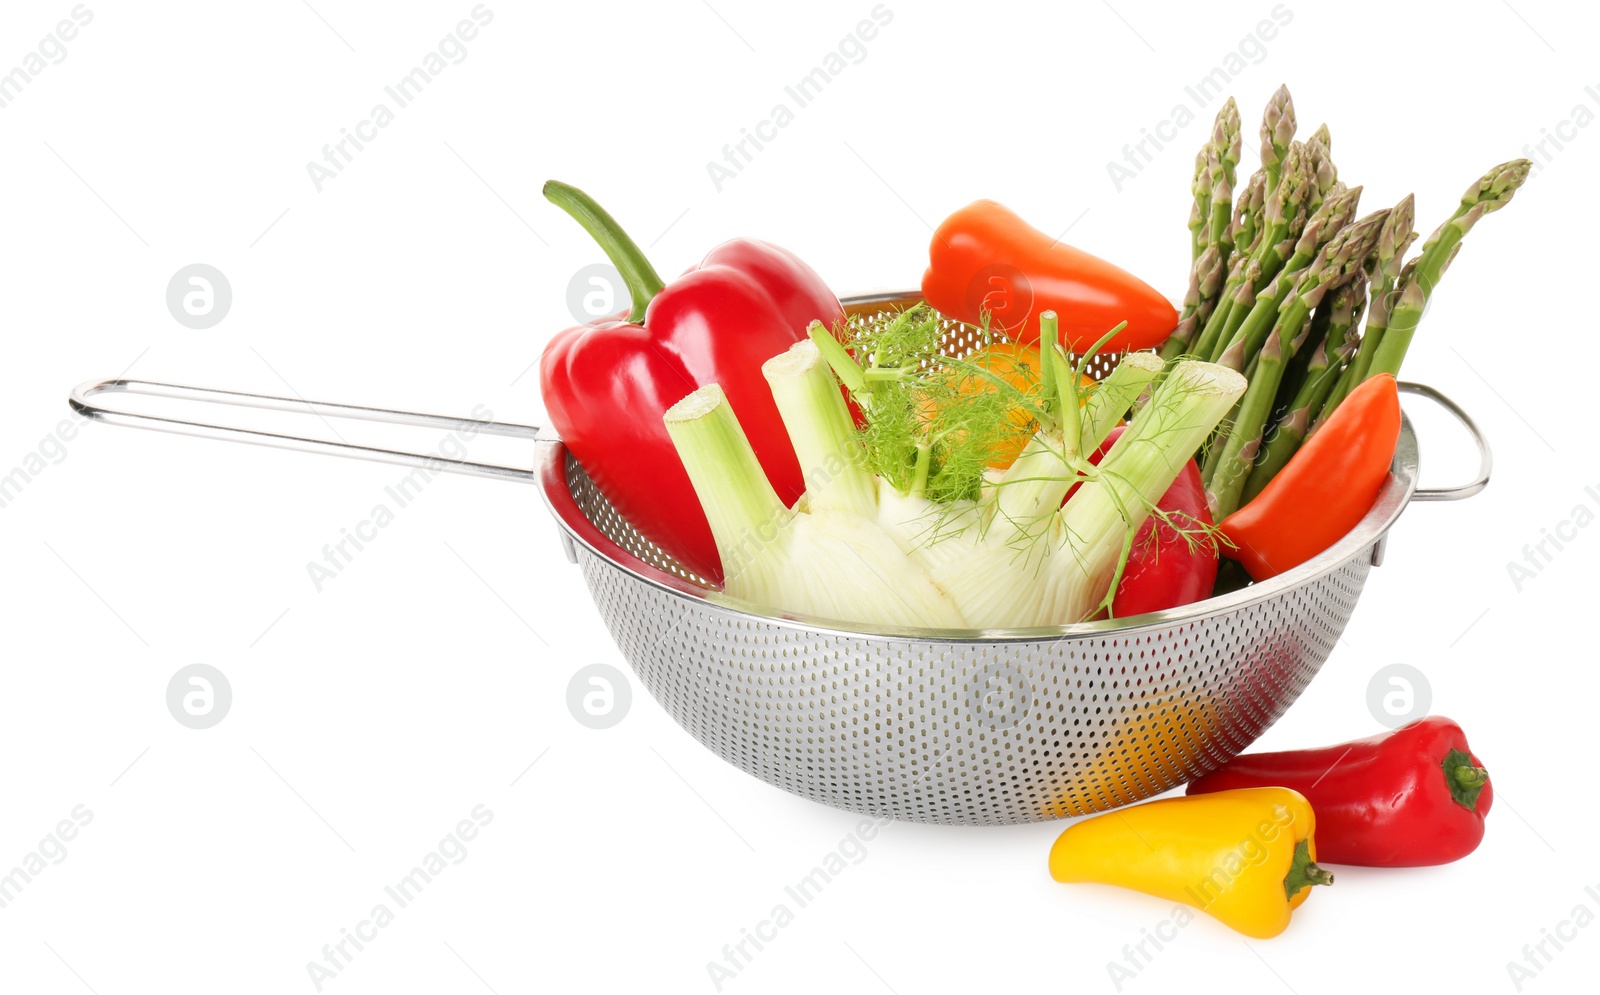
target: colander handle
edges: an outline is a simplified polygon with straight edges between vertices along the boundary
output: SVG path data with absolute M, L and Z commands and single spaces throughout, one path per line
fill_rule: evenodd
M 1412 496 L 1412 501 L 1452 501 L 1464 499 L 1477 494 L 1485 488 L 1490 478 L 1493 462 L 1491 450 L 1485 437 L 1474 421 L 1459 405 L 1437 390 L 1424 384 L 1402 381 L 1398 385 L 1400 392 L 1426 398 L 1444 409 L 1460 422 L 1472 438 L 1479 452 L 1480 463 L 1478 475 L 1470 482 L 1455 486 L 1436 488 L 1417 488 Z
M 284 397 L 118 378 L 82 383 L 69 395 L 69 405 L 81 416 L 108 424 L 353 458 L 432 470 L 536 483 L 538 470 L 453 459 L 432 453 L 385 449 L 305 436 L 288 435 L 207 422 L 191 421 L 104 407 L 90 400 L 107 392 L 307 414 L 323 419 L 334 417 L 458 431 L 465 429 L 495 435 L 539 441 L 539 427 Z

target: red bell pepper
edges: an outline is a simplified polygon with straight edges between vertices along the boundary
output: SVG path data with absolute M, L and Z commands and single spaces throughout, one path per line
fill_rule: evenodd
M 1170 525 L 1153 516 L 1140 527 L 1113 602 L 1112 613 L 1119 618 L 1178 607 L 1211 597 L 1219 566 L 1217 544 L 1212 538 L 1198 539 L 1193 546 Z M 1191 460 L 1156 505 L 1182 524 L 1213 525 L 1198 465 Z M 1090 459 L 1096 466 L 1125 429 L 1119 425 Z
M 541 358 L 541 391 L 553 427 L 602 492 L 630 524 L 685 567 L 710 581 L 722 580 L 721 562 L 707 520 L 661 419 L 669 407 L 700 386 L 720 383 L 780 499 L 791 505 L 804 491 L 803 475 L 760 366 L 804 337 L 812 319 L 831 326 L 845 317 L 837 299 L 814 270 L 782 248 L 754 239 L 736 239 L 715 247 L 700 263 L 666 286 L 636 244 L 592 198 L 573 187 L 550 180 L 543 194 L 579 222 L 601 246 L 626 283 L 633 302 L 629 313 L 567 329 L 551 339 Z
M 1158 347 L 1176 326 L 1179 315 L 1167 299 L 1141 279 L 1107 261 L 1066 244 L 1027 224 L 1020 216 L 992 200 L 979 200 L 955 212 L 939 225 L 930 244 L 930 261 L 921 285 L 926 301 L 945 315 L 976 325 L 987 312 L 993 326 L 1028 344 L 1037 344 L 1040 313 L 1053 309 L 1059 317 L 1059 328 L 1069 348 L 1079 352 L 1094 344 L 1106 330 L 1126 321 L 1127 325 L 1102 348 L 1109 353 Z
M 1431 715 L 1379 736 L 1320 749 L 1244 755 L 1187 785 L 1190 794 L 1272 785 L 1292 788 L 1308 798 L 1316 815 L 1319 862 L 1366 866 L 1425 866 L 1452 862 L 1472 852 L 1481 842 L 1493 795 L 1486 770 L 1471 750 L 1459 725 L 1448 719 Z

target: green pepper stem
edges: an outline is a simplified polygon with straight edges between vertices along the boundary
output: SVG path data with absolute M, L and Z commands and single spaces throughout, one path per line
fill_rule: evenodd
M 1451 749 L 1442 762 L 1448 788 L 1454 801 L 1471 811 L 1476 811 L 1476 803 L 1480 794 L 1488 784 L 1489 776 L 1486 769 L 1476 764 L 1470 754 L 1458 749 Z
M 1307 887 L 1318 885 L 1331 885 L 1334 881 L 1334 875 L 1311 860 L 1309 850 L 1310 844 L 1308 839 L 1302 839 L 1297 842 L 1292 857 L 1291 865 L 1284 882 L 1286 898 L 1293 899 L 1296 894 Z
M 664 283 L 642 251 L 608 212 L 582 190 L 559 181 L 549 180 L 543 187 L 543 196 L 575 219 L 596 241 L 619 272 L 630 293 L 632 302 L 628 322 L 642 325 L 649 302 L 663 289 Z

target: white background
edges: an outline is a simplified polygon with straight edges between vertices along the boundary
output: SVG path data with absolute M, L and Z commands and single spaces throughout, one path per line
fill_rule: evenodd
M 494 820 L 324 991 L 715 990 L 706 970 L 856 826 L 858 818 L 785 795 L 723 764 L 672 723 L 636 684 L 632 711 L 609 731 L 580 727 L 564 703 L 569 678 L 590 663 L 624 667 L 531 488 L 443 476 L 318 593 L 305 567 L 381 502 L 397 468 L 94 426 L 54 448 L 68 388 L 115 374 L 460 414 L 482 403 L 503 420 L 541 420 L 534 360 L 568 314 L 567 281 L 600 253 L 537 192 L 553 176 L 595 192 L 670 275 L 730 236 L 761 236 L 793 249 L 843 294 L 916 284 L 932 222 L 980 195 L 1001 199 L 1053 234 L 1130 266 L 1175 297 L 1184 289 L 1189 172 L 1215 103 L 1118 193 L 1106 169 L 1268 16 L 1273 3 L 887 5 L 893 21 L 720 193 L 705 171 L 855 28 L 870 0 L 553 5 L 490 0 L 494 21 L 320 193 L 305 170 L 465 17 L 472 2 L 259 2 L 109 4 L 0 114 L 5 183 L 0 200 L 0 472 L 56 454 L 0 511 L 5 623 L 0 872 L 21 861 L 79 804 L 94 820 L 0 912 L 0 990 L 24 992 L 313 992 L 306 969 L 479 803 Z M 1458 865 L 1407 871 L 1341 869 L 1278 940 L 1247 942 L 1202 916 L 1123 990 L 1347 992 L 1354 988 L 1513 991 L 1506 965 L 1583 904 L 1600 914 L 1600 867 L 1593 859 L 1594 608 L 1600 528 L 1588 527 L 1518 592 L 1506 564 L 1600 495 L 1594 431 L 1592 283 L 1600 127 L 1587 126 L 1466 243 L 1412 349 L 1405 374 L 1444 389 L 1477 415 L 1497 449 L 1495 483 L 1477 500 L 1408 510 L 1338 650 L 1295 708 L 1259 742 L 1265 748 L 1312 746 L 1376 732 L 1366 686 L 1380 666 L 1408 662 L 1428 675 L 1434 710 L 1460 720 L 1493 774 L 1497 797 L 1483 847 Z M 1365 183 L 1369 210 L 1415 190 L 1423 234 L 1447 216 L 1467 182 L 1599 100 L 1595 15 L 1549 0 L 1417 5 L 1289 1 L 1293 19 L 1232 82 L 1250 135 L 1271 89 L 1289 82 L 1305 133 L 1326 119 L 1343 179 Z M 1114 991 L 1106 966 L 1170 911 L 1139 894 L 1051 882 L 1044 857 L 1061 825 L 970 830 L 895 824 L 723 989 L 730 991 Z M 220 667 L 233 686 L 232 710 L 214 729 L 185 729 L 165 708 L 168 678 L 192 662 Z M 185 329 L 165 309 L 167 280 L 195 261 L 226 273 L 235 299 L 216 328 Z M 0 8 L 0 72 L 23 61 L 73 3 L 29 0 Z M 1574 991 L 1600 966 L 1600 928 L 1584 927 L 1523 990 Z M 1428 484 L 1464 479 L 1473 465 L 1458 428 L 1417 410 Z M 527 459 L 526 447 L 482 444 L 476 458 Z

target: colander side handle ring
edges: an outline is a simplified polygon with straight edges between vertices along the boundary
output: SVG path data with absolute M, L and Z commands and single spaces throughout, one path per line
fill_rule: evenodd
M 107 392 L 311 415 L 323 420 L 332 417 L 486 434 L 540 441 L 538 426 L 410 412 L 380 408 L 118 378 L 81 383 L 71 391 L 68 402 L 74 411 L 86 418 L 108 424 L 308 452 L 477 476 L 537 483 L 539 470 L 473 462 L 422 452 L 386 449 L 306 436 L 281 434 L 217 423 L 186 420 L 105 407 L 92 399 Z
M 1461 500 L 1476 495 L 1486 487 L 1491 475 L 1493 463 L 1492 453 L 1486 438 L 1473 419 L 1454 401 L 1430 386 L 1412 382 L 1399 382 L 1398 387 L 1401 392 L 1426 398 L 1450 413 L 1468 432 L 1476 445 L 1479 454 L 1480 464 L 1477 476 L 1468 483 L 1448 487 L 1432 488 L 1417 488 L 1411 497 L 1413 501 L 1425 502 Z

